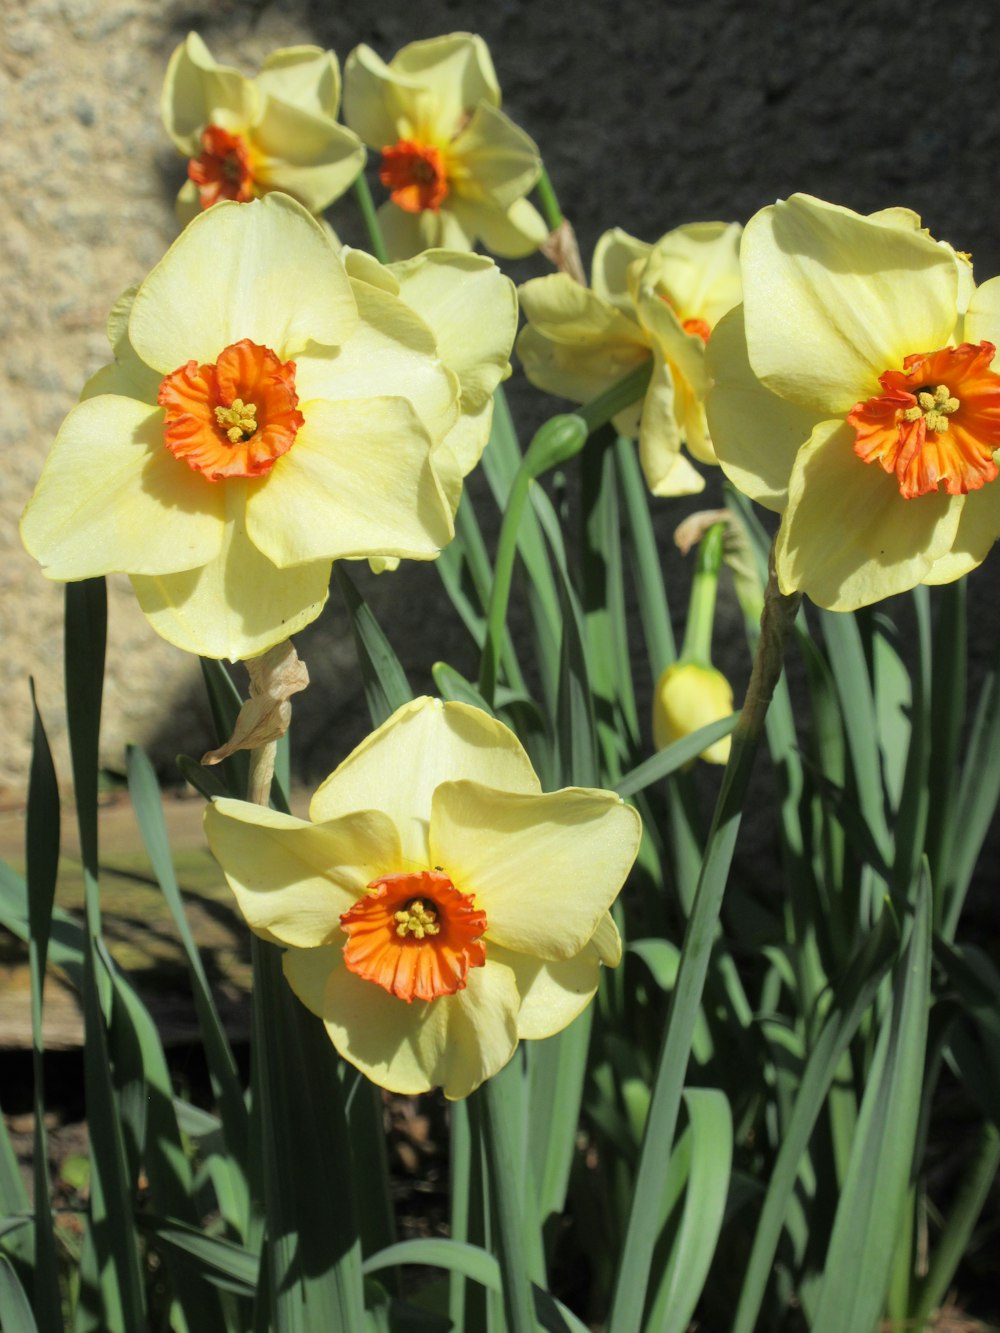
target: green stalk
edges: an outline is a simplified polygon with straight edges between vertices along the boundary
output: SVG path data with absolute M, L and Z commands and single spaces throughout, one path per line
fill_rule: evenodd
M 772 564 L 762 618 L 761 631 L 744 705 L 733 739 L 732 752 L 725 771 L 683 947 L 677 979 L 672 997 L 636 1177 L 636 1186 L 608 1323 L 617 1333 L 637 1333 L 641 1326 L 654 1249 L 658 1238 L 658 1222 L 692 1042 L 720 912 L 754 760 L 763 730 L 770 699 L 781 673 L 786 642 L 801 597 L 780 594 Z
M 680 660 L 711 668 L 711 648 L 719 574 L 721 568 L 726 524 L 720 522 L 709 528 L 699 544 L 695 571 L 692 582 L 685 633 Z
M 389 258 L 378 219 L 377 212 L 367 180 L 362 170 L 354 182 L 354 191 L 369 238 L 373 254 L 382 264 L 388 264 Z
M 538 180 L 535 187 L 547 225 L 550 231 L 554 231 L 564 222 L 564 216 L 561 209 L 551 180 L 544 166 L 542 166 Z
M 504 1074 L 520 1078 L 520 1069 L 516 1065 L 488 1080 L 470 1099 L 470 1109 L 480 1116 L 481 1139 L 487 1156 L 497 1255 L 500 1266 L 508 1333 L 537 1333 L 528 1263 L 538 1246 L 529 1246 L 525 1233 L 522 1188 L 524 1166 L 515 1149 L 514 1127 L 510 1122 L 511 1099 L 503 1087 Z

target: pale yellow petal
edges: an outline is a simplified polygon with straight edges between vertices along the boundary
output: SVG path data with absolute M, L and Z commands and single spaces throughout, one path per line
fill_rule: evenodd
M 600 921 L 590 944 L 596 950 L 598 958 L 605 966 L 616 967 L 620 963 L 623 951 L 621 937 L 612 915 L 609 911 Z
M 358 137 L 335 121 L 273 98 L 267 98 L 260 118 L 252 131 L 251 140 L 255 155 L 254 178 L 260 189 L 285 191 L 300 202 L 312 213 L 319 213 L 347 191 L 364 166 L 366 152 Z
M 707 353 L 708 369 L 712 383 L 706 399 L 707 420 L 716 456 L 724 472 L 740 491 L 770 509 L 780 512 L 787 502 L 788 482 L 797 452 L 809 438 L 816 423 L 815 413 L 771 394 L 755 376 L 748 360 L 742 307 L 738 307 L 720 322 L 709 341 Z
M 354 750 L 316 792 L 310 806 L 310 818 L 320 823 L 354 810 L 381 809 L 388 813 L 400 831 L 403 858 L 410 858 L 412 870 L 431 867 L 427 835 L 434 790 L 440 783 L 459 778 L 469 778 L 509 792 L 536 793 L 541 789 L 525 750 L 507 727 L 481 710 L 459 703 L 446 703 L 424 697 L 403 706 Z
M 311 341 L 334 347 L 349 338 L 358 318 L 347 274 L 324 230 L 300 204 L 278 193 L 247 203 L 220 202 L 193 220 L 143 282 L 132 307 L 128 333 L 138 356 L 164 376 L 192 360 L 212 364 L 224 348 L 245 338 L 267 347 L 283 358 L 293 358 Z
M 182 649 L 209 657 L 238 660 L 256 656 L 302 629 L 319 615 L 328 595 L 331 561 L 323 560 L 285 570 L 278 569 L 248 538 L 245 531 L 246 483 L 232 479 L 223 484 L 228 508 L 220 554 L 203 567 L 181 573 L 158 576 L 134 576 L 132 582 L 142 610 L 159 634 Z
M 478 463 L 489 441 L 493 412 L 493 400 L 489 399 L 477 413 L 462 416 L 432 453 L 431 462 L 452 513 L 456 513 L 462 492 L 462 481 Z
M 652 248 L 648 243 L 638 240 L 620 228 L 614 228 L 602 234 L 597 243 L 593 252 L 591 288 L 598 298 L 633 316 L 632 298 L 629 290 L 628 273 L 630 266 L 636 262 L 647 258 Z
M 266 57 L 254 82 L 259 91 L 315 115 L 336 120 L 339 108 L 341 87 L 339 65 L 335 52 L 311 45 L 301 45 L 277 50 Z
M 750 362 L 759 378 L 774 392 L 815 412 L 819 419 L 845 414 L 859 401 L 879 391 L 878 378 L 887 368 L 901 369 L 905 355 L 946 346 L 956 327 L 958 279 L 954 258 L 924 234 L 868 218 L 801 194 L 757 213 L 745 230 L 742 247 L 745 319 Z
M 489 401 L 496 386 L 510 373 L 509 358 L 517 326 L 518 310 L 515 286 L 490 259 L 480 255 L 439 251 L 429 251 L 410 261 L 393 265 L 390 269 L 399 284 L 399 295 L 433 331 L 441 361 L 459 376 L 463 412 L 478 412 Z
M 109 573 L 160 574 L 189 569 L 209 561 L 223 545 L 224 499 L 221 491 L 174 457 L 163 444 L 163 410 L 125 397 L 105 395 L 86 400 L 70 411 L 58 433 L 33 496 L 21 520 L 21 539 L 49 578 L 73 580 Z
M 513 972 L 521 999 L 521 1005 L 517 1015 L 517 1034 L 520 1039 L 545 1039 L 565 1029 L 588 1005 L 596 992 L 600 978 L 600 964 L 596 950 L 590 943 L 574 958 L 556 961 L 547 961 L 509 950 L 490 942 L 490 959 L 503 964 Z
M 964 322 L 964 339 L 970 342 L 991 341 L 996 347 L 1000 347 L 1000 277 L 995 277 L 976 287 L 970 299 Z M 992 367 L 996 370 L 996 361 Z
M 161 96 L 161 114 L 167 133 L 185 156 L 195 156 L 201 151 L 200 133 L 209 124 L 216 124 L 232 133 L 244 131 L 254 118 L 258 103 L 257 94 L 251 83 L 238 70 L 216 64 L 200 35 L 192 31 L 171 55 Z
M 426 89 L 434 99 L 441 127 L 451 134 L 468 113 L 482 101 L 498 107 L 500 103 L 500 91 L 489 50 L 484 40 L 477 35 L 460 32 L 409 43 L 391 59 L 390 68 L 394 75 L 406 77 Z
M 440 248 L 455 251 L 468 251 L 474 248 L 475 233 L 466 229 L 459 218 L 447 205 L 436 212 L 428 209 L 416 214 L 408 212 L 387 201 L 378 209 L 378 220 L 387 252 L 393 260 L 402 260 L 415 256 L 426 250 Z
M 350 909 L 372 881 L 399 861 L 398 835 L 388 817 L 376 811 L 359 812 L 318 826 L 248 802 L 222 799 L 208 805 L 203 822 L 209 847 L 221 866 L 241 912 L 250 928 L 284 944 L 306 949 L 334 942 L 344 943 L 339 916 Z
M 285 974 L 296 995 L 323 1019 L 327 1032 L 340 1054 L 378 1085 L 400 1094 L 418 1094 L 440 1086 L 449 1099 L 462 1099 L 506 1064 L 516 1049 L 518 994 L 511 970 L 498 963 L 471 970 L 465 990 L 430 1002 L 416 1000 L 409 1004 L 347 970 L 340 950 L 330 946 L 322 950 L 289 950 L 284 959 Z
M 624 883 L 638 850 L 642 827 L 636 811 L 611 792 L 572 787 L 546 795 L 499 791 L 474 780 L 444 781 L 434 793 L 430 826 L 430 849 L 434 864 L 440 864 L 460 891 L 474 894 L 476 905 L 487 913 L 487 939 L 519 952 L 547 959 L 565 959 L 577 955 L 591 937 Z
M 607 344 L 613 346 L 630 346 L 645 353 L 649 345 L 649 339 L 633 318 L 629 317 L 565 274 L 559 273 L 532 280 L 519 286 L 518 293 L 521 308 L 530 326 L 538 335 L 563 345 L 591 348 Z
M 681 440 L 676 399 L 676 389 L 670 367 L 658 355 L 654 357 L 654 368 L 644 399 L 639 431 L 639 457 L 646 483 L 653 495 L 664 496 L 699 493 L 705 487 L 704 477 L 680 454 Z
M 819 605 L 832 610 L 854 610 L 915 586 L 925 578 L 934 562 L 951 550 L 964 501 L 941 492 L 907 500 L 900 496 L 897 479 L 874 464 L 865 464 L 854 452 L 855 430 L 843 422 L 829 421 L 818 424 L 809 442 L 798 452 L 790 479 L 788 503 L 777 538 L 776 563 L 780 586 L 785 594 L 800 589 Z
M 464 198 L 491 203 L 505 211 L 532 189 L 540 174 L 541 162 L 537 147 L 531 138 L 497 107 L 481 102 L 459 134 L 449 143 L 447 153 L 449 188 Z
M 363 250 L 344 245 L 339 253 L 351 280 L 361 281 L 395 296 L 399 296 L 399 284 L 392 271 L 391 267 L 383 264 L 372 255 Z
M 950 551 L 936 560 L 923 578 L 923 582 L 933 584 L 953 582 L 981 564 L 1000 535 L 1000 482 L 995 481 L 980 489 L 969 493 L 965 498 L 956 534 Z M 1000 453 L 993 459 L 1000 462 Z
M 527 199 L 517 199 L 505 209 L 489 200 L 480 200 L 456 195 L 447 205 L 463 233 L 478 238 L 484 247 L 503 258 L 520 258 L 531 254 L 539 248 L 548 236 L 548 228 L 541 215 Z
M 583 402 L 608 388 L 650 358 L 649 348 L 632 340 L 605 341 L 595 340 L 591 343 L 562 343 L 552 340 L 530 325 L 522 329 L 517 339 L 516 352 L 529 382 L 546 392 L 578 402 Z M 634 434 L 631 422 L 638 422 L 640 399 L 634 408 L 616 417 L 614 423 L 621 434 Z
M 290 451 L 278 460 L 264 482 L 252 488 L 247 505 L 247 532 L 252 542 L 279 568 L 310 561 L 388 555 L 417 559 L 433 559 L 453 535 L 451 511 L 439 485 L 431 461 L 431 440 L 407 399 L 373 398 L 356 401 L 329 402 L 317 400 L 302 404 L 305 420 Z
M 640 287 L 657 292 L 664 304 L 669 300 L 679 319 L 703 319 L 714 329 L 718 321 L 741 300 L 741 276 L 739 258 L 741 227 L 736 223 L 704 222 L 683 225 L 668 233 L 653 246 L 640 279 Z
M 441 439 L 457 420 L 460 412 L 460 388 L 458 377 L 440 362 L 433 332 L 407 303 L 362 281 L 353 285 L 360 320 L 353 332 L 335 356 L 313 357 L 306 353 L 296 361 L 296 385 L 301 404 L 318 398 L 333 402 L 399 397 L 407 399 L 433 441 Z
M 344 66 L 343 118 L 347 126 L 360 136 L 364 143 L 377 150 L 393 145 L 408 132 L 412 135 L 413 127 L 407 120 L 407 111 L 412 101 L 416 101 L 416 86 L 405 87 L 405 80 L 394 80 L 388 66 L 370 47 L 362 43 L 349 54 Z

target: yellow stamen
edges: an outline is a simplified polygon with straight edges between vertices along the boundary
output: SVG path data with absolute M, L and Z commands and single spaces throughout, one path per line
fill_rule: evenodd
M 236 397 L 230 407 L 220 406 L 215 407 L 214 411 L 217 425 L 225 432 L 231 443 L 236 444 L 246 441 L 257 429 L 256 413 L 258 407 L 253 403 L 244 403 L 242 399 Z
M 938 385 L 932 393 L 928 388 L 917 391 L 917 404 L 905 410 L 902 415 L 906 421 L 915 422 L 923 418 L 927 431 L 940 432 L 948 429 L 948 416 L 957 412 L 960 406 L 960 400 L 952 395 L 946 385 Z
M 397 936 L 404 937 L 411 932 L 420 941 L 427 935 L 433 936 L 439 933 L 440 928 L 437 922 L 437 915 L 433 908 L 427 908 L 422 900 L 416 898 L 403 909 L 394 913 L 394 919 L 397 923 L 395 930 Z

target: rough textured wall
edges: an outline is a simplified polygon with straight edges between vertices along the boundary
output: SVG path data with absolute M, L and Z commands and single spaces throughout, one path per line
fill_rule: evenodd
M 599 232 L 615 224 L 649 240 L 685 220 L 746 218 L 761 205 L 801 188 L 865 211 L 897 202 L 915 207 L 936 234 L 973 253 L 981 280 L 1000 269 L 1000 242 L 994 222 L 996 59 L 990 7 L 961 0 L 946 9 L 892 2 L 746 3 L 735 1 L 553 5 L 500 0 L 488 6 L 447 0 L 356 6 L 313 3 L 184 5 L 153 0 L 4 0 L 0 54 L 0 323 L 3 339 L 0 619 L 4 737 L 0 785 L 18 790 L 25 781 L 29 729 L 26 677 L 33 670 L 50 730 L 61 740 L 61 587 L 47 585 L 20 549 L 15 526 L 55 430 L 83 382 L 107 357 L 104 322 L 117 293 L 148 271 L 175 234 L 171 203 L 184 171 L 159 125 L 157 102 L 166 59 L 188 29 L 197 26 L 218 59 L 251 68 L 274 46 L 314 40 L 345 54 L 363 40 L 387 57 L 408 40 L 463 28 L 481 32 L 491 45 L 509 112 L 538 139 L 565 209 L 577 225 L 585 260 Z M 104 753 L 117 765 L 125 739 L 150 743 L 164 762 L 179 748 L 198 751 L 206 736 L 193 663 L 154 636 L 134 607 L 126 580 L 112 580 Z M 365 729 L 341 617 L 335 615 L 299 640 L 318 685 L 297 708 L 300 764 L 313 775 Z M 435 656 L 470 666 L 464 638 L 443 604 L 433 570 L 408 569 L 390 579 L 363 580 L 419 688 Z M 547 404 L 513 384 L 514 401 L 531 424 L 545 416 Z M 346 202 L 332 216 L 345 239 L 361 242 L 360 228 Z M 982 610 L 996 614 L 988 583 L 996 556 L 972 585 Z M 664 535 L 698 500 L 661 506 Z M 518 279 L 545 269 L 534 261 L 510 269 Z

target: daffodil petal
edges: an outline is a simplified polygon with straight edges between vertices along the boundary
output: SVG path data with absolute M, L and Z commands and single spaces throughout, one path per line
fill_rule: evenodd
M 519 952 L 550 960 L 574 957 L 590 939 L 624 882 L 637 853 L 641 829 L 638 814 L 611 792 L 572 787 L 546 795 L 499 791 L 475 781 L 443 781 L 434 792 L 430 825 L 430 851 L 434 864 L 441 864 L 460 891 L 474 893 L 476 902 L 488 915 L 487 939 Z
M 639 438 L 640 462 L 647 485 L 653 495 L 660 496 L 698 493 L 705 487 L 704 477 L 680 454 L 681 440 L 675 402 L 675 388 L 670 367 L 656 354 L 652 376 L 645 395 L 640 423 Z
M 476 34 L 454 33 L 410 43 L 399 50 L 390 63 L 392 73 L 413 81 L 429 94 L 435 105 L 435 123 L 449 138 L 470 108 L 482 102 L 495 106 L 500 105 L 500 92 L 492 60 L 486 42 Z
M 200 151 L 199 135 L 206 124 L 215 123 L 232 132 L 245 128 L 253 119 L 257 106 L 257 95 L 251 83 L 238 70 L 217 64 L 200 36 L 192 31 L 171 55 L 161 96 L 161 114 L 168 134 L 182 153 L 190 158 Z
M 367 44 L 359 44 L 349 55 L 344 66 L 343 115 L 345 123 L 370 147 L 380 150 L 395 143 L 403 136 L 400 122 L 406 116 L 409 103 L 416 100 L 415 87 L 402 87 L 402 80 L 394 80 L 388 65 Z
M 440 248 L 455 251 L 468 251 L 473 248 L 475 233 L 466 229 L 456 214 L 447 205 L 436 212 L 428 209 L 416 214 L 405 211 L 388 201 L 378 209 L 378 219 L 387 251 L 393 259 L 400 260 L 415 256 L 426 250 Z
M 116 572 L 163 574 L 202 565 L 219 551 L 222 541 L 224 504 L 222 493 L 176 458 L 163 445 L 163 410 L 128 398 L 104 395 L 80 403 L 67 416 L 51 449 L 37 487 L 21 521 L 21 536 L 28 551 L 41 563 L 47 578 L 71 580 Z
M 398 861 L 398 837 L 388 817 L 377 811 L 358 812 L 319 826 L 248 802 L 221 799 L 206 807 L 204 822 L 209 847 L 222 866 L 240 911 L 250 928 L 286 945 L 309 949 L 341 939 L 340 915 L 349 910 L 373 880 Z
M 281 571 L 248 539 L 245 528 L 246 484 L 231 478 L 218 486 L 226 495 L 226 521 L 218 525 L 223 534 L 220 553 L 201 568 L 159 576 L 132 576 L 132 583 L 142 610 L 159 634 L 182 649 L 208 657 L 240 660 L 256 656 L 302 629 L 319 615 L 328 595 L 331 561 L 323 560 Z
M 528 380 L 537 387 L 551 394 L 579 402 L 584 402 L 612 385 L 650 358 L 649 348 L 632 340 L 597 341 L 587 344 L 565 344 L 550 339 L 529 324 L 519 334 L 516 345 L 516 352 Z M 639 399 L 635 411 L 627 408 L 628 417 L 620 413 L 615 419 L 616 428 L 623 434 L 633 434 L 634 430 L 623 424 L 627 420 L 638 420 Z
M 958 278 L 954 257 L 925 235 L 800 194 L 759 212 L 746 227 L 742 247 L 744 305 L 750 364 L 768 389 L 815 412 L 817 420 L 845 414 L 859 401 L 878 391 L 878 377 L 888 368 L 901 368 L 904 356 L 945 346 L 956 329 Z
M 433 330 L 441 360 L 460 377 L 463 412 L 478 412 L 489 400 L 498 383 L 510 373 L 508 355 L 517 327 L 518 309 L 515 287 L 490 259 L 476 254 L 432 251 L 390 268 L 399 285 L 399 296 Z
M 900 494 L 897 480 L 875 464 L 865 464 L 854 452 L 855 431 L 844 422 L 821 422 L 796 457 L 789 484 L 789 499 L 776 542 L 776 564 L 780 587 L 785 594 L 800 589 L 819 605 L 832 610 L 853 610 L 915 586 L 952 546 L 962 509 L 962 498 L 938 492 L 907 501 Z
M 387 395 L 407 399 L 430 435 L 437 441 L 456 421 L 460 411 L 460 388 L 457 377 L 441 363 L 433 331 L 403 300 L 366 283 L 356 283 L 353 288 L 361 321 L 335 357 L 299 357 L 296 382 L 301 403 L 316 398 L 332 401 L 377 399 Z
M 540 214 L 527 199 L 516 199 L 506 208 L 500 207 L 491 201 L 457 196 L 450 203 L 451 214 L 464 233 L 472 237 L 478 237 L 485 248 L 504 258 L 520 258 L 535 252 L 548 237 L 548 228 Z
M 648 339 L 635 321 L 565 274 L 550 274 L 523 284 L 517 289 L 521 308 L 536 334 L 564 345 L 586 347 L 608 344 L 632 345 L 644 351 L 648 348 Z
M 357 323 L 357 311 L 347 275 L 322 227 L 301 205 L 285 195 L 272 194 L 248 203 L 220 202 L 193 220 L 143 282 L 133 304 L 129 325 L 131 343 L 142 360 L 166 376 L 193 358 L 200 363 L 213 363 L 224 348 L 245 338 L 269 348 L 281 358 L 292 358 L 311 341 L 333 347 L 346 341 Z
M 706 321 L 711 328 L 741 300 L 741 277 L 739 259 L 741 228 L 737 223 L 699 222 L 679 227 L 668 233 L 653 247 L 640 279 L 640 287 L 650 290 L 655 289 L 670 300 L 680 319 L 698 318 Z
M 513 122 L 497 107 L 481 101 L 475 108 L 469 122 L 449 144 L 449 180 L 458 194 L 468 199 L 489 200 L 505 211 L 532 189 L 540 173 L 541 163 L 537 147 L 528 135 Z
M 319 213 L 347 190 L 364 166 L 366 151 L 357 136 L 334 121 L 269 97 L 265 102 L 262 115 L 252 133 L 252 142 L 256 153 L 254 178 L 263 189 L 286 191 L 313 213 Z
M 266 57 L 254 81 L 259 91 L 315 115 L 335 119 L 339 110 L 341 87 L 339 63 L 334 52 L 312 45 L 300 45 L 274 51 Z
M 706 402 L 708 425 L 718 462 L 738 490 L 770 509 L 780 512 L 787 502 L 788 481 L 798 450 L 809 438 L 816 423 L 815 413 L 771 394 L 755 375 L 748 360 L 742 307 L 737 307 L 720 321 L 709 341 L 707 352 L 708 370 L 712 383 Z
M 632 315 L 632 301 L 627 277 L 630 266 L 647 258 L 652 248 L 648 243 L 638 240 L 620 228 L 614 228 L 602 234 L 597 243 L 593 252 L 591 288 L 599 299 L 621 310 L 628 315 Z
M 515 952 L 490 942 L 490 959 L 511 968 L 522 1001 L 517 1016 L 517 1034 L 520 1039 L 543 1039 L 563 1030 L 586 1008 L 596 991 L 600 980 L 600 962 L 596 948 L 590 942 L 572 959 L 548 961 Z
M 999 483 L 993 482 L 978 490 L 969 493 L 965 498 L 956 534 L 950 551 L 936 560 L 923 578 L 923 583 L 940 584 L 953 582 L 981 564 L 1000 535 L 1000 496 L 995 489 Z
M 977 286 L 970 299 L 964 322 L 964 339 L 971 342 L 989 341 L 1000 349 L 1000 277 L 995 277 Z
M 409 869 L 424 869 L 430 866 L 427 832 L 434 790 L 439 784 L 460 775 L 508 792 L 539 793 L 540 786 L 524 748 L 508 728 L 482 711 L 460 703 L 444 703 L 424 697 L 403 706 L 356 749 L 316 791 L 309 809 L 313 822 L 324 822 L 351 811 L 376 808 L 387 811 L 400 831 L 403 858 L 413 862 Z
M 247 506 L 247 531 L 253 544 L 281 569 L 309 561 L 381 555 L 432 559 L 452 537 L 451 512 L 439 486 L 431 462 L 431 441 L 409 402 L 402 398 L 376 398 L 335 403 L 316 401 L 305 404 L 305 420 L 290 451 L 277 461 L 263 484 L 252 489 Z
M 463 480 L 478 463 L 489 440 L 493 413 L 493 401 L 491 397 L 477 413 L 462 415 L 432 454 L 432 464 L 452 513 L 456 513 L 461 497 Z
M 420 1094 L 440 1085 L 449 1099 L 463 1098 L 508 1062 L 517 1045 L 516 1017 L 519 999 L 512 971 L 502 965 L 489 963 L 470 972 L 465 990 L 427 1002 L 406 1002 L 347 970 L 340 948 L 329 946 L 321 949 L 289 950 L 283 959 L 285 975 L 294 992 L 322 1020 L 338 1052 L 380 1086 L 402 1094 Z

